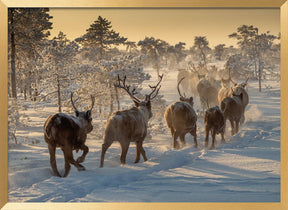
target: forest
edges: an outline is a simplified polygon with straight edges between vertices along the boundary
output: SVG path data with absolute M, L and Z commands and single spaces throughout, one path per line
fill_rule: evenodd
M 200 202 L 204 201 L 231 202 L 274 202 L 280 199 L 280 34 L 273 34 L 269 31 L 263 32 L 255 25 L 244 23 L 227 35 L 227 39 L 237 40 L 237 46 L 227 46 L 224 42 L 212 47 L 207 37 L 202 35 L 191 37 L 193 45 L 189 46 L 181 40 L 176 44 L 170 44 L 160 37 L 146 36 L 142 40 L 131 41 L 116 31 L 113 24 L 108 18 L 99 15 L 79 37 L 73 40 L 67 39 L 68 35 L 61 31 L 53 38 L 50 33 L 53 28 L 53 19 L 48 8 L 8 8 L 8 87 L 9 201 L 20 201 L 42 202 L 48 201 L 63 202 L 138 202 Z M 126 166 L 120 165 L 119 159 L 120 147 L 116 144 L 107 152 L 104 169 L 98 168 L 107 119 L 115 112 L 133 107 L 133 102 L 124 90 L 115 86 L 119 78 L 127 77 L 127 82 L 135 91 L 136 98 L 143 99 L 162 74 L 163 76 L 159 92 L 151 103 L 153 116 L 148 123 L 147 134 L 144 145 L 149 161 L 132 164 L 134 156 L 128 153 Z M 48 148 L 43 136 L 43 125 L 49 115 L 59 113 L 74 114 L 74 109 L 71 103 L 70 93 L 74 93 L 76 108 L 84 111 L 91 108 L 91 96 L 95 99 L 92 110 L 93 130 L 87 137 L 87 145 L 90 149 L 84 164 L 87 170 L 79 173 L 73 166 L 67 179 L 56 179 L 50 168 Z M 215 150 L 208 150 L 204 146 L 204 113 L 208 108 L 218 104 L 210 104 L 206 101 L 202 102 L 197 91 L 197 84 L 204 78 L 215 83 L 215 88 L 221 89 L 221 80 L 229 78 L 238 83 L 248 81 L 247 91 L 250 98 L 245 114 L 245 121 L 237 135 L 230 135 L 230 124 L 226 130 L 226 144 L 217 143 Z M 194 108 L 197 115 L 197 136 L 200 148 L 193 148 L 192 137 L 188 136 L 186 145 L 177 150 L 172 149 L 172 138 L 164 118 L 164 113 L 169 104 L 179 100 L 181 94 L 194 98 Z M 64 165 L 62 152 L 57 150 L 56 154 L 59 170 Z M 200 187 L 202 191 L 207 197 L 197 194 Z M 129 150 L 135 152 L 135 147 L 132 143 Z M 182 77 L 188 78 L 179 86 Z M 70 182 L 79 184 L 71 188 Z M 142 192 L 138 197 L 134 192 Z
M 60 31 L 57 37 L 51 37 L 49 31 L 53 26 L 53 17 L 49 15 L 49 9 L 9 9 L 9 82 L 8 86 L 10 139 L 17 141 L 15 134 L 18 124 L 24 123 L 25 116 L 20 116 L 21 100 L 35 102 L 44 102 L 57 105 L 59 113 L 66 108 L 71 111 L 69 96 L 71 91 L 81 95 L 80 104 L 88 100 L 91 94 L 95 96 L 96 100 L 95 116 L 100 115 L 106 117 L 121 107 L 120 101 L 123 96 L 113 85 L 117 79 L 117 75 L 126 75 L 130 80 L 130 84 L 141 90 L 143 82 L 150 79 L 151 75 L 145 72 L 144 68 L 153 68 L 158 75 L 162 73 L 167 74 L 172 71 L 177 71 L 188 68 L 189 64 L 193 63 L 200 69 L 207 69 L 210 65 L 212 73 L 222 76 L 228 68 L 235 78 L 244 79 L 248 77 L 252 80 L 258 80 L 259 86 L 261 92 L 261 81 L 266 78 L 280 80 L 280 43 L 275 41 L 280 40 L 280 34 L 272 35 L 269 31 L 260 34 L 257 26 L 247 25 L 240 26 L 226 37 L 230 39 L 237 39 L 238 47 L 228 46 L 220 42 L 215 48 L 209 48 L 209 40 L 204 36 L 191 37 L 194 41 L 194 46 L 188 46 L 180 40 L 178 44 L 172 45 L 159 38 L 147 37 L 137 43 L 129 41 L 129 37 L 124 37 L 112 29 L 112 23 L 105 18 L 100 16 L 90 26 L 82 36 L 73 40 L 68 40 L 65 34 Z M 163 96 L 159 96 L 155 107 L 155 111 L 161 112 L 165 103 Z M 222 63 L 221 67 L 217 67 L 217 63 Z

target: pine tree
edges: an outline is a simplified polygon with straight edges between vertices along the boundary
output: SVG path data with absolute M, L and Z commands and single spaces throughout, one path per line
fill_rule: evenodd
M 225 44 L 220 44 L 216 46 L 215 45 L 214 52 L 214 53 L 216 60 L 221 60 L 223 55 L 226 48 L 225 49 Z
M 205 66 L 206 68 L 207 64 L 207 54 L 210 49 L 208 45 L 209 45 L 209 43 L 206 37 L 204 36 L 196 36 L 194 39 L 194 47 L 196 51 L 199 51 L 200 56 L 201 60 Z
M 106 19 L 99 16 L 97 20 L 92 24 L 90 26 L 86 31 L 86 34 L 76 39 L 76 42 L 79 42 L 82 46 L 83 44 L 83 49 L 89 53 L 89 58 L 94 61 L 96 57 L 97 58 L 101 61 L 104 57 L 106 52 L 113 46 L 117 46 L 121 44 L 124 44 L 127 39 L 127 38 L 122 37 L 112 29 L 112 27 L 111 22 Z

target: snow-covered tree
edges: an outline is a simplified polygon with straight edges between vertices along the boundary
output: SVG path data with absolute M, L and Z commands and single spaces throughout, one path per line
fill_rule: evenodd
M 41 45 L 41 41 L 46 38 L 50 35 L 49 29 L 52 29 L 52 24 L 53 23 L 49 22 L 52 17 L 48 14 L 49 10 L 48 8 L 8 8 L 8 33 L 10 65 L 10 74 L 12 94 L 11 94 L 13 98 L 17 98 L 16 79 L 17 73 L 16 69 L 17 65 L 17 62 L 26 62 L 30 64 L 24 73 L 29 78 L 29 72 L 33 70 L 32 61 L 35 57 L 37 53 L 35 53 L 37 46 Z M 24 61 L 19 59 L 21 53 L 24 57 Z
M 160 75 L 161 64 L 161 60 L 163 56 L 167 53 L 167 49 L 168 49 L 169 45 L 168 43 L 160 39 L 156 39 L 153 37 L 145 37 L 145 39 L 141 41 L 139 41 L 137 45 L 141 47 L 141 53 L 147 56 L 146 60 L 150 63 L 151 63 L 154 69 L 156 69 L 157 73 L 157 75 Z
M 171 59 L 175 60 L 175 61 L 177 65 L 186 58 L 187 55 L 185 51 L 185 47 L 186 43 L 180 42 L 178 43 L 173 46 L 169 46 L 167 50 L 167 53 L 170 54 L 170 61 Z
M 9 142 L 16 144 L 20 143 L 19 142 L 17 139 L 16 134 L 17 130 L 20 126 L 23 127 L 27 127 L 28 125 L 29 117 L 26 115 L 22 113 L 20 113 L 20 110 L 23 109 L 23 105 L 22 107 L 17 100 L 18 99 L 13 98 L 9 98 L 8 103 L 8 138 Z
M 249 60 L 251 60 L 254 64 L 254 74 L 258 77 L 259 85 L 259 92 L 261 92 L 261 85 L 263 70 L 265 67 L 265 61 L 263 58 L 265 53 L 270 50 L 272 46 L 274 41 L 277 37 L 273 35 L 268 31 L 265 33 L 259 34 L 259 30 L 258 28 L 253 26 L 254 25 L 247 26 L 249 25 L 243 25 L 239 27 L 238 27 L 236 32 L 229 35 L 230 38 L 234 38 L 238 40 L 238 44 L 242 51 L 242 55 L 244 58 L 244 56 Z
M 65 99 L 69 98 L 71 90 L 73 85 L 73 81 L 77 76 L 78 73 L 76 68 L 78 67 L 77 64 L 76 53 L 77 55 L 78 46 L 76 42 L 68 40 L 66 36 L 63 32 L 59 32 L 58 36 L 53 38 L 49 43 L 46 49 L 45 55 L 46 61 L 46 71 L 44 75 L 45 79 L 45 84 L 48 86 L 42 86 L 46 89 L 46 95 L 51 95 L 55 98 L 57 98 L 58 109 L 60 113 L 62 110 L 62 95 Z

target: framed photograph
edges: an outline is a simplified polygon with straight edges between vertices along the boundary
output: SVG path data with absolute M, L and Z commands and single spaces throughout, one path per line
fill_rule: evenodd
M 288 0 L 254 0 L 246 1 L 232 0 L 212 1 L 186 0 L 136 1 L 120 0 L 104 1 L 76 0 L 71 1 L 59 0 L 43 1 L 0 0 L 0 79 L 0 208 L 7 210 L 30 209 L 187 209 L 276 209 L 283 210 L 288 208 L 288 146 L 287 142 L 288 60 Z

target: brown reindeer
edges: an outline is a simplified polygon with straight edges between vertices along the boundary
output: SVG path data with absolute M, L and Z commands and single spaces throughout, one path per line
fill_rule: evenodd
M 241 83 L 237 83 L 232 80 L 231 75 L 230 69 L 228 69 L 228 79 L 221 79 L 221 84 L 222 86 L 218 93 L 218 101 L 219 105 L 221 104 L 222 100 L 228 96 L 232 97 L 232 92 L 230 84 L 231 81 L 233 83 L 233 87 L 232 87 L 235 91 L 237 88 L 238 87 L 242 87 L 245 91 L 244 95 L 243 96 L 243 105 L 246 107 L 249 102 L 249 98 L 246 90 L 248 83 L 249 77 L 247 78 L 245 82 Z
M 200 99 L 201 105 L 203 109 L 208 109 L 209 107 L 217 105 L 218 103 L 217 95 L 220 88 L 216 80 L 210 79 L 209 80 L 205 78 L 201 80 L 200 80 L 198 84 L 197 85 L 197 89 Z
M 249 96 L 246 90 L 247 85 L 248 83 L 249 77 L 247 78 L 245 82 L 240 83 L 236 83 L 231 79 L 230 72 L 229 74 L 229 79 L 227 80 L 223 80 L 222 78 L 222 88 L 219 90 L 218 95 L 218 101 L 221 106 L 221 104 L 222 100 L 226 98 L 227 96 L 232 97 L 233 95 L 233 93 L 237 95 L 238 95 L 242 94 L 242 98 L 243 114 L 241 117 L 240 124 L 244 123 L 245 119 L 245 117 L 244 113 L 247 105 L 248 105 L 249 101 Z M 230 88 L 230 82 L 234 83 L 232 88 Z
M 225 120 L 224 115 L 220 109 L 219 106 L 215 106 L 213 107 L 208 109 L 205 113 L 204 121 L 205 123 L 205 132 L 206 136 L 205 141 L 205 147 L 209 146 L 208 145 L 209 137 L 209 132 L 211 131 L 212 140 L 212 144 L 211 149 L 215 148 L 215 141 L 216 135 L 220 133 L 221 134 L 222 142 L 225 142 L 224 134 L 225 132 Z
M 159 80 L 156 86 L 149 86 L 152 90 L 152 92 L 146 96 L 145 100 L 143 102 L 134 96 L 136 93 L 134 88 L 131 92 L 130 90 L 130 86 L 125 84 L 126 76 L 121 81 L 118 75 L 118 84 L 115 84 L 115 87 L 124 89 L 134 101 L 135 107 L 128 110 L 118 111 L 112 114 L 107 121 L 105 132 L 104 141 L 102 145 L 102 149 L 100 167 L 103 167 L 104 163 L 104 157 L 107 150 L 115 140 L 119 142 L 122 150 L 120 160 L 122 165 L 126 163 L 126 157 L 130 143 L 131 142 L 135 142 L 136 146 L 136 156 L 135 163 L 138 163 L 140 160 L 140 152 L 143 157 L 145 162 L 147 159 L 145 151 L 142 145 L 147 133 L 148 120 L 152 117 L 151 105 L 151 101 L 156 97 L 161 87 L 159 85 L 164 75 L 159 76 Z M 151 95 L 154 94 L 154 96 Z
M 234 92 L 233 88 L 232 90 L 232 97 L 229 97 L 229 96 L 222 100 L 221 105 L 221 109 L 223 113 L 225 118 L 225 123 L 227 118 L 230 122 L 231 126 L 231 135 L 238 133 L 240 120 L 242 119 L 244 115 L 244 111 L 245 107 L 243 105 L 243 99 L 244 93 L 243 95 L 243 90 L 238 90 L 242 88 L 243 87 L 239 87 L 237 88 L 238 92 Z
M 58 172 L 55 155 L 56 147 L 60 147 L 64 153 L 65 165 L 65 170 L 64 177 L 68 176 L 70 169 L 72 163 L 79 171 L 85 170 L 85 167 L 79 163 L 84 162 L 86 156 L 89 150 L 85 143 L 88 132 L 89 133 L 93 130 L 91 113 L 94 105 L 94 97 L 91 96 L 92 104 L 91 109 L 87 111 L 78 111 L 74 104 L 73 97 L 73 93 L 71 93 L 71 102 L 73 107 L 75 111 L 76 116 L 72 116 L 62 113 L 55 114 L 48 117 L 44 125 L 44 136 L 45 140 L 48 145 L 50 156 L 50 163 L 53 171 L 55 175 L 61 177 L 60 173 Z M 75 161 L 73 157 L 73 150 L 83 150 L 83 154 Z
M 185 136 L 188 132 L 189 133 L 194 137 L 194 143 L 196 148 L 198 146 L 197 141 L 197 137 L 196 133 L 197 127 L 196 123 L 197 119 L 197 116 L 193 108 L 193 97 L 187 98 L 181 94 L 179 87 L 179 84 L 184 80 L 184 76 L 178 83 L 177 88 L 180 97 L 180 101 L 175 102 L 169 105 L 166 110 L 164 115 L 167 125 L 171 132 L 173 140 L 172 144 L 173 148 L 179 148 L 179 145 L 176 138 L 180 137 L 180 139 L 181 143 L 185 145 Z

